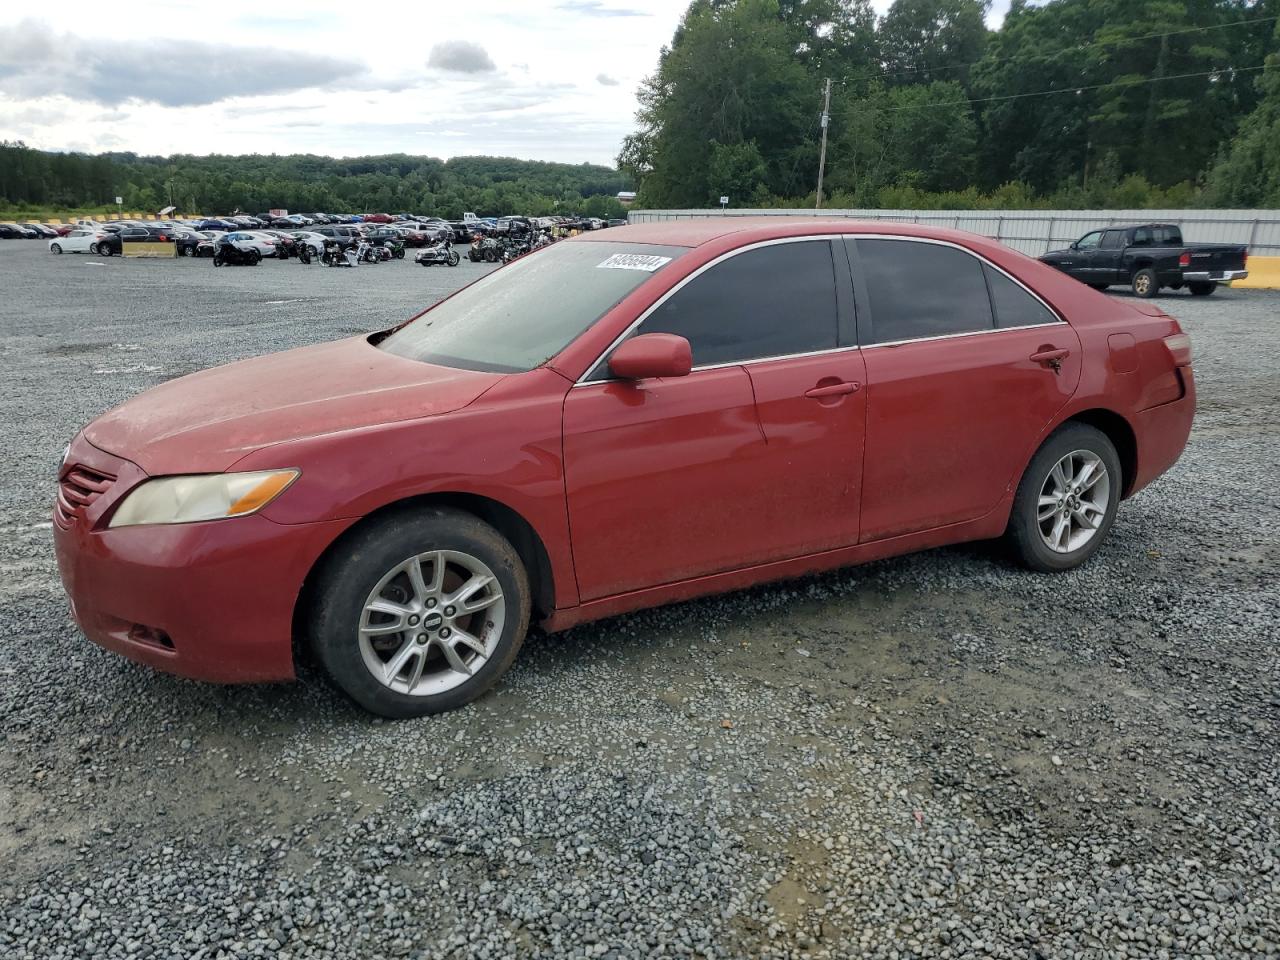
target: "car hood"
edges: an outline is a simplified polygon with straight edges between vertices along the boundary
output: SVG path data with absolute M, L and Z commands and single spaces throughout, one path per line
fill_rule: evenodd
M 132 461 L 151 475 L 223 471 L 252 451 L 296 439 L 447 413 L 468 405 L 505 376 L 432 365 L 396 356 L 373 347 L 363 336 L 260 357 L 206 370 L 162 384 L 112 409 L 85 428 L 85 438 L 96 447 Z

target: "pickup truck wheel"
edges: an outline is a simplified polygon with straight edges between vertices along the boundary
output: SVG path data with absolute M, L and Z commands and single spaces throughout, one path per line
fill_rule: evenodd
M 1150 268 L 1144 268 L 1135 272 L 1132 278 L 1132 290 L 1135 295 L 1141 298 L 1153 298 L 1158 294 L 1159 284 L 1154 270 Z
M 1193 282 L 1189 284 L 1189 289 L 1192 296 L 1207 296 L 1213 293 L 1216 289 L 1218 283 L 1211 281 L 1205 282 Z

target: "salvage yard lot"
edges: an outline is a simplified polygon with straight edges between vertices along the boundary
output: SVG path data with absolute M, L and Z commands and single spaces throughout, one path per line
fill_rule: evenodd
M 142 389 L 208 365 L 388 326 L 491 267 L 425 268 L 404 261 L 343 271 L 289 262 L 215 270 L 208 261 L 125 261 L 48 255 L 42 243 L 0 242 L 2 306 L 0 637 L 0 957 L 436 957 L 537 956 L 1262 957 L 1280 950 L 1280 576 L 1280 345 L 1280 293 L 1222 289 L 1212 297 L 1159 299 L 1194 338 L 1201 413 L 1183 461 L 1122 508 L 1109 541 L 1084 569 L 1051 578 L 1016 569 L 988 544 L 947 549 L 533 637 L 497 691 L 459 712 L 417 721 L 383 723 L 348 705 L 310 669 L 295 686 L 219 688 L 157 674 L 93 647 L 71 625 L 52 556 L 49 513 L 61 448 L 85 421 Z

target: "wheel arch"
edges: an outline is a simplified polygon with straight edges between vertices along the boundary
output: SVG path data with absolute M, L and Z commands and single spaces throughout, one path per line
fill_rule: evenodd
M 1073 413 L 1054 427 L 1055 431 L 1067 423 L 1078 422 L 1094 427 L 1106 435 L 1116 449 L 1123 473 L 1122 498 L 1126 498 L 1131 495 L 1137 474 L 1138 447 L 1136 434 L 1132 426 L 1124 416 L 1108 408 L 1096 407 Z
M 1149 257 L 1144 257 L 1135 260 L 1131 266 L 1130 275 L 1136 274 L 1140 270 L 1154 267 L 1154 261 Z
M 492 526 L 511 543 L 524 565 L 530 581 L 534 623 L 549 616 L 555 611 L 555 585 L 553 569 L 544 541 L 532 524 L 513 508 L 497 500 L 477 494 L 454 492 L 432 492 L 392 501 L 368 513 L 342 531 L 317 558 L 307 573 L 295 603 L 293 617 L 293 639 L 295 663 L 309 655 L 304 639 L 304 628 L 300 613 L 307 608 L 319 572 L 327 561 L 356 532 L 372 521 L 397 512 L 408 512 L 431 506 L 447 506 L 473 515 Z

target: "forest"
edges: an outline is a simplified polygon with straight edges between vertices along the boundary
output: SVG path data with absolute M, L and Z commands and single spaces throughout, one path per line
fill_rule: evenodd
M 467 210 L 483 216 L 516 213 L 527 215 L 576 214 L 606 218 L 626 215 L 615 194 L 632 187 L 629 176 L 604 166 L 562 164 L 489 157 L 457 157 L 447 160 L 401 154 L 338 159 L 312 155 L 228 155 L 152 157 L 119 152 L 95 155 L 38 151 L 19 143 L 0 143 L 0 211 L 63 211 L 105 208 L 119 195 L 128 211 L 156 211 L 170 204 L 185 212 L 217 213 L 256 212 L 276 208 L 310 212 L 415 212 L 457 219 Z
M 638 129 L 625 140 L 617 163 L 639 183 L 638 207 L 706 207 L 728 195 L 731 207 L 813 206 L 816 198 L 824 82 L 832 80 L 823 204 L 832 207 L 937 208 L 1280 207 L 1280 0 L 1014 0 L 998 30 L 987 28 L 987 0 L 897 0 L 878 18 L 867 0 L 694 0 L 641 92 Z

